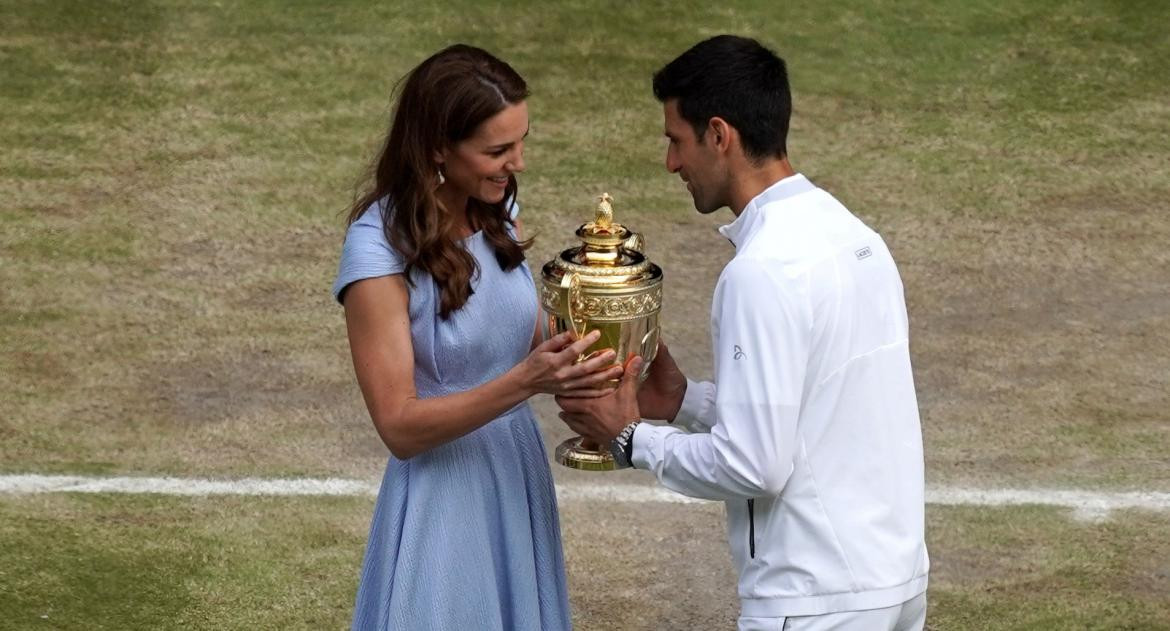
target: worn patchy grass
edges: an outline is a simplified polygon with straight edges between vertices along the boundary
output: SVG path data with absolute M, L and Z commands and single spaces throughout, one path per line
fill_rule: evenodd
M 348 622 L 372 502 L 365 498 L 196 498 L 58 495 L 0 498 L 0 629 L 342 629 Z M 1086 523 L 1069 519 L 1067 511 L 1039 507 L 979 508 L 930 507 L 927 517 L 932 566 L 928 624 L 929 629 L 1170 629 L 1170 546 L 1166 516 L 1134 511 L 1116 514 L 1108 522 Z M 724 542 L 722 511 L 718 504 L 629 506 L 575 502 L 562 508 L 575 628 L 582 629 L 732 628 L 736 614 L 734 580 Z M 615 565 L 607 552 L 617 545 L 626 550 L 626 562 Z
M 1165 536 L 1170 524 L 1164 514 L 1127 512 L 1100 523 L 1085 523 L 1070 519 L 1067 511 L 1041 507 L 981 508 L 931 507 L 928 512 L 928 543 L 932 555 L 929 626 L 939 629 L 1170 629 L 1170 544 Z
M 470 40 L 509 59 L 532 83 L 533 132 L 521 199 L 528 224 L 540 237 L 531 259 L 542 262 L 562 246 L 598 191 L 609 190 L 667 271 L 666 333 L 692 375 L 710 371 L 704 320 L 715 275 L 731 252 L 708 231 L 722 218 L 695 218 L 682 187 L 661 169 L 660 110 L 648 92 L 648 74 L 699 37 L 727 30 L 757 35 L 788 58 L 797 100 L 790 151 L 796 164 L 885 234 L 901 263 L 907 287 L 931 473 L 933 480 L 1139 487 L 1167 477 L 1170 358 L 1165 153 L 1167 88 L 1157 69 L 1170 51 L 1157 26 L 1168 9 L 1158 3 L 841 3 L 830 9 L 774 8 L 743 2 L 705 6 L 668 3 L 492 6 L 474 2 L 404 8 L 393 3 L 131 3 L 5 3 L 0 49 L 0 146 L 0 373 L 0 469 L 306 474 L 374 472 L 383 452 L 369 429 L 351 378 L 339 312 L 327 296 L 342 229 L 340 216 L 386 122 L 389 90 L 403 71 L 446 42 Z
M 0 497 L 0 618 L 1 629 L 311 629 L 340 628 L 349 617 L 369 518 L 369 499 L 179 498 L 156 496 L 63 496 Z

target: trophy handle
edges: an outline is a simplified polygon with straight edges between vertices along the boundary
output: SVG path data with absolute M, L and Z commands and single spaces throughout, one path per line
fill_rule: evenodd
M 644 362 L 643 367 L 638 377 L 640 383 L 648 376 L 651 364 L 656 357 L 658 348 L 658 341 L 660 330 L 660 326 L 656 326 L 642 338 L 639 346 Z
M 560 289 L 560 298 L 561 302 L 565 307 L 566 318 L 575 335 L 579 339 L 585 335 L 587 326 L 583 321 L 579 327 L 577 319 L 573 311 L 573 304 L 579 301 L 580 293 L 580 278 L 578 274 L 570 272 L 565 274 L 562 278 Z
M 632 250 L 643 252 L 645 248 L 645 239 L 641 233 L 634 233 L 621 244 L 627 249 Z

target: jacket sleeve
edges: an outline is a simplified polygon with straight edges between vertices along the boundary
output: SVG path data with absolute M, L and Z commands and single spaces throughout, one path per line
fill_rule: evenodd
M 692 381 L 688 377 L 687 385 L 682 404 L 672 426 L 681 427 L 692 433 L 709 432 L 714 422 L 714 408 L 716 389 L 714 383 L 709 381 L 699 382 Z
M 811 318 L 806 275 L 784 276 L 782 271 L 735 259 L 725 269 L 715 293 L 713 348 L 715 356 L 715 381 L 709 392 L 714 393 L 714 420 L 709 433 L 688 434 L 675 427 L 640 424 L 633 437 L 633 462 L 636 467 L 652 471 L 664 486 L 682 494 L 703 499 L 725 500 L 779 495 L 793 469 L 796 435 L 811 336 Z

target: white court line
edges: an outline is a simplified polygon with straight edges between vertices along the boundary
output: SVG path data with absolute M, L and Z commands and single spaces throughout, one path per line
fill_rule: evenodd
M 314 479 L 310 478 L 290 479 L 268 478 L 216 479 L 157 477 L 104 477 L 23 474 L 19 475 L 0 475 L 0 493 L 17 494 L 60 493 L 103 493 L 156 494 L 190 496 L 236 495 L 309 496 L 376 496 L 379 484 L 374 481 L 334 478 Z M 1106 518 L 1111 510 L 1140 509 L 1155 511 L 1170 511 L 1170 493 L 1149 491 L 1093 491 L 1070 489 L 985 489 L 937 486 L 928 489 L 926 499 L 929 504 L 993 506 L 1018 505 L 1045 505 L 1072 509 L 1078 518 L 1095 521 Z M 703 501 L 676 494 L 659 487 L 612 484 L 557 484 L 558 499 L 563 502 L 590 501 L 612 501 L 630 503 L 695 503 Z
M 30 494 L 41 493 L 111 493 L 180 495 L 193 496 L 228 495 L 321 496 L 342 496 L 377 495 L 378 485 L 372 482 L 350 479 L 327 478 L 323 479 L 290 479 L 268 478 L 217 479 L 157 477 L 106 477 L 39 475 L 0 475 L 0 493 Z

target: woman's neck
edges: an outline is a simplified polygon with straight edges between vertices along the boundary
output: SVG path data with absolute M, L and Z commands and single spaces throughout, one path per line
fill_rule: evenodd
M 465 238 L 474 233 L 476 229 L 473 225 L 468 210 L 469 198 L 467 194 L 447 185 L 441 185 L 436 192 L 436 196 L 447 212 L 451 213 L 454 220 L 454 237 L 459 238 Z

